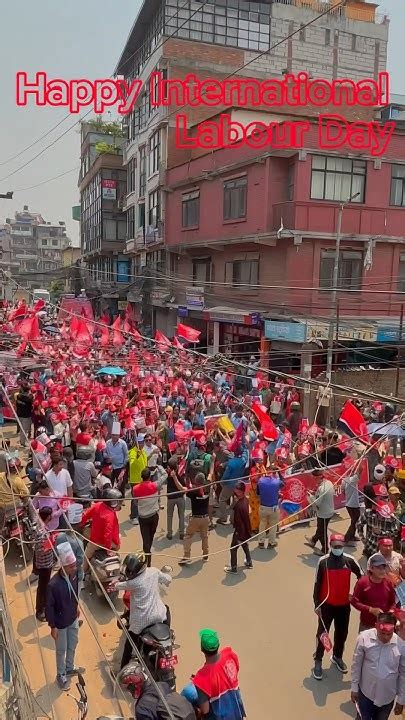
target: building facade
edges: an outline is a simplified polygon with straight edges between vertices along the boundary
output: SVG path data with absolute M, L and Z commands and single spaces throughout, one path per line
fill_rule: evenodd
M 104 303 L 116 312 L 119 300 L 125 300 L 128 286 L 131 281 L 131 262 L 129 257 L 125 255 L 126 219 L 123 206 L 126 195 L 126 183 L 127 173 L 122 167 L 122 146 L 124 142 L 121 129 L 114 123 L 93 122 L 82 123 L 81 134 L 81 168 L 79 178 L 79 184 L 81 202 L 80 213 L 80 225 L 82 272 L 85 279 L 85 288 L 89 296 L 99 300 L 100 312 Z
M 150 0 L 144 2 L 130 33 L 115 71 L 129 79 L 138 78 L 143 81 L 143 89 L 132 113 L 124 120 L 128 141 L 124 149 L 123 159 L 127 174 L 127 194 L 125 204 L 127 220 L 126 252 L 133 257 L 135 274 L 142 280 L 128 298 L 144 307 L 146 324 L 171 332 L 176 316 L 172 295 L 161 283 L 162 274 L 176 275 L 177 269 L 177 255 L 169 250 L 173 243 L 168 234 L 167 200 L 165 171 L 188 160 L 187 152 L 176 147 L 175 138 L 176 106 L 154 107 L 149 100 L 149 82 L 153 71 L 160 71 L 163 78 L 182 79 L 191 72 L 201 78 L 222 78 L 229 75 L 260 78 L 279 77 L 286 73 L 297 73 L 305 69 L 314 76 L 330 79 L 338 77 L 374 77 L 386 68 L 389 19 L 376 13 L 376 5 L 357 0 L 349 0 L 345 7 L 333 8 L 337 1 L 325 2 L 318 0 L 284 0 L 258 3 L 241 0 L 215 0 L 202 8 L 198 2 L 191 2 L 186 9 L 182 0 Z M 183 107 L 182 111 L 194 124 L 212 115 L 212 109 Z M 329 7 L 332 11 L 307 28 L 302 27 Z M 279 42 L 297 30 L 296 35 L 285 42 Z

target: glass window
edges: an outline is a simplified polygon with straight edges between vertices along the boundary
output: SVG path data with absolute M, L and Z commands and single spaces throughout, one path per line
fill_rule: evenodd
M 146 146 L 142 146 L 139 151 L 139 196 L 144 198 L 146 191 Z
M 312 161 L 311 194 L 311 199 L 317 199 L 337 201 L 346 201 L 350 198 L 352 198 L 351 202 L 363 203 L 365 194 L 366 170 L 366 161 L 362 160 L 353 160 L 345 158 L 322 156 L 313 156 Z M 352 197 L 358 193 L 356 198 Z
M 195 258 L 192 262 L 193 284 L 198 285 L 203 285 L 212 281 L 211 275 L 212 269 L 211 258 Z
M 131 240 L 135 239 L 135 206 L 130 206 L 127 211 L 127 236 L 129 240 Z
M 160 220 L 160 194 L 159 189 L 149 194 L 148 209 L 148 225 L 154 228 L 158 228 L 158 224 Z
M 182 226 L 183 228 L 195 226 L 198 226 L 199 222 L 199 198 L 200 194 L 198 190 L 191 192 L 187 193 L 183 193 L 182 198 Z
M 361 290 L 361 286 L 363 262 L 363 253 L 359 251 L 344 250 L 340 252 L 339 261 L 338 288 L 344 289 Z M 335 251 L 322 251 L 320 267 L 320 288 L 331 289 L 333 284 L 333 272 L 335 257 Z
M 247 177 L 243 177 L 237 179 L 224 182 L 224 198 L 223 219 L 226 220 L 242 218 L 246 216 L 247 196 Z
M 160 158 L 160 132 L 159 130 L 151 136 L 149 143 L 149 175 L 159 172 Z
M 392 165 L 391 189 L 390 200 L 390 205 L 401 207 L 405 207 L 405 165 Z
M 259 270 L 259 260 L 248 260 L 239 260 L 225 263 L 225 282 L 235 287 L 240 285 L 243 286 L 258 286 Z
M 129 162 L 127 168 L 127 192 L 129 193 L 134 192 L 136 188 L 135 181 L 135 158 L 132 158 Z

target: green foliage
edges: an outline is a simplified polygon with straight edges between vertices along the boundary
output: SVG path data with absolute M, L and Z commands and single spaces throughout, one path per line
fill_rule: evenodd
M 91 126 L 95 131 L 105 134 L 109 134 L 115 137 L 123 137 L 124 135 L 121 123 L 117 121 L 106 122 L 102 120 L 101 115 L 96 118 L 91 120 L 87 124 Z
M 52 300 L 58 299 L 63 292 L 64 290 L 64 281 L 62 280 L 55 280 L 50 283 L 49 288 L 50 295 Z
M 115 145 L 109 144 L 105 142 L 98 142 L 95 147 L 98 154 L 103 154 L 108 153 L 117 155 L 119 150 Z

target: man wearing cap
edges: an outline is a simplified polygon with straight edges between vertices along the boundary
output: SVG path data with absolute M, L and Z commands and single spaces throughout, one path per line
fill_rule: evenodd
M 376 627 L 360 633 L 355 646 L 351 671 L 351 701 L 357 705 L 360 720 L 387 720 L 390 715 L 396 698 L 394 715 L 402 715 L 405 698 L 405 644 L 395 633 L 396 617 L 390 613 L 379 613 L 376 620 Z
M 20 387 L 20 391 L 17 393 L 15 403 L 18 422 L 20 429 L 20 443 L 22 447 L 26 447 L 26 438 L 30 439 L 31 430 L 33 405 L 34 399 L 27 382 L 23 382 Z
M 231 647 L 220 648 L 220 642 L 217 632 L 208 628 L 200 631 L 201 650 L 205 657 L 205 663 L 193 678 L 193 684 L 197 693 L 197 706 L 201 712 L 201 716 L 210 720 L 221 720 L 225 718 L 229 720 L 243 720 L 246 716 L 238 684 L 239 662 L 238 657 Z
M 51 579 L 47 588 L 45 616 L 51 631 L 51 635 L 55 642 L 57 673 L 57 684 L 63 690 L 68 691 L 71 684 L 70 677 L 84 670 L 74 666 L 75 653 L 78 641 L 78 583 L 76 561 L 71 545 L 67 542 L 59 544 L 57 552 L 62 567 Z
M 394 545 L 392 539 L 388 537 L 383 537 L 378 539 L 378 551 L 387 560 L 387 576 L 394 586 L 395 587 L 403 580 L 405 579 L 405 562 L 402 555 L 394 550 Z
M 142 480 L 142 471 L 148 466 L 148 458 L 144 446 L 145 435 L 139 433 L 136 437 L 136 443 L 129 449 L 128 456 L 129 471 L 128 476 L 128 481 L 131 488 L 131 494 L 132 498 L 131 502 L 130 519 L 133 525 L 139 525 L 138 512 L 138 502 L 133 493 L 135 486 L 140 484 Z
M 332 622 L 334 623 L 334 641 L 332 661 L 342 673 L 347 673 L 347 667 L 343 660 L 343 654 L 348 632 L 350 615 L 350 582 L 352 573 L 359 579 L 362 575 L 360 566 L 352 556 L 344 553 L 345 538 L 343 534 L 335 533 L 330 536 L 330 553 L 324 557 L 320 559 L 317 567 L 313 595 L 315 612 L 319 618 L 317 634 L 317 646 L 314 658 L 315 662 L 312 672 L 314 679 L 323 680 L 322 661 L 325 649 L 320 639 L 324 632 L 329 632 Z
M 386 558 L 380 553 L 376 553 L 369 558 L 367 567 L 368 573 L 358 580 L 354 588 L 351 603 L 360 613 L 360 621 L 359 632 L 374 627 L 379 613 L 384 612 L 391 612 L 396 604 L 396 597 L 393 585 L 387 577 L 388 564 Z

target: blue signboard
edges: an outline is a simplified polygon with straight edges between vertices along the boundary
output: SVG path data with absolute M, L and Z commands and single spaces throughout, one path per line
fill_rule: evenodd
M 265 338 L 271 340 L 279 340 L 296 343 L 302 343 L 306 341 L 306 326 L 304 323 L 300 323 L 265 320 Z
M 377 342 L 383 342 L 388 343 L 390 342 L 395 343 L 399 341 L 399 334 L 400 332 L 399 327 L 380 327 L 377 331 Z M 401 341 L 405 341 L 405 329 L 403 329 Z

